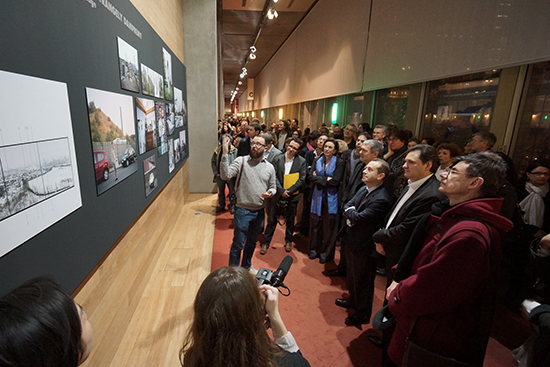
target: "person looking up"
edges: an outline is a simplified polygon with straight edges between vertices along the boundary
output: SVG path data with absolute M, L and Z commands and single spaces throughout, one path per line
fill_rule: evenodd
M 290 137 L 290 126 L 287 120 L 280 120 L 278 123 L 278 130 L 276 134 L 277 138 L 277 147 L 280 151 L 284 151 L 284 145 L 286 138 Z
M 348 145 L 348 149 L 355 149 L 356 145 L 357 133 L 357 127 L 353 124 L 348 124 L 344 130 L 343 131 L 343 138 L 344 142 Z

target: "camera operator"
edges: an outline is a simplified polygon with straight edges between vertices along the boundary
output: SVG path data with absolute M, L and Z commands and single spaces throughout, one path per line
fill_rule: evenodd
M 289 253 L 292 249 L 292 237 L 294 230 L 294 224 L 297 206 L 300 199 L 298 190 L 304 185 L 306 177 L 306 162 L 304 158 L 298 155 L 302 142 L 299 138 L 292 138 L 287 146 L 286 153 L 276 156 L 272 162 L 276 173 L 276 178 L 277 192 L 273 198 L 268 215 L 268 221 L 264 235 L 264 240 L 260 250 L 260 254 L 265 254 L 271 243 L 275 229 L 277 225 L 277 219 L 280 214 L 284 216 L 286 225 L 285 238 L 285 251 Z
M 223 267 L 217 269 L 207 276 L 199 289 L 194 304 L 194 319 L 179 355 L 182 367 L 230 367 L 273 366 L 306 367 L 310 365 L 302 355 L 291 333 L 287 331 L 278 309 L 278 290 L 270 285 L 258 286 L 254 277 L 243 267 Z M 266 312 L 269 316 L 274 340 L 269 339 L 264 324 Z

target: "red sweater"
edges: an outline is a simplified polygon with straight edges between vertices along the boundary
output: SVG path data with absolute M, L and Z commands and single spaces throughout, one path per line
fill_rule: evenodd
M 388 299 L 389 308 L 396 320 L 396 328 L 388 350 L 389 357 L 399 365 L 401 364 L 412 317 L 418 317 L 414 330 L 414 339 L 417 344 L 435 353 L 463 360 L 475 359 L 476 341 L 473 337 L 479 331 L 479 300 L 483 286 L 489 277 L 490 269 L 489 261 L 491 236 L 486 226 L 478 221 L 466 220 L 470 218 L 481 220 L 499 231 L 506 231 L 512 228 L 512 222 L 498 214 L 503 199 L 490 198 L 470 200 L 456 205 L 443 213 L 441 217 L 432 216 L 428 222 L 426 239 L 423 248 L 415 260 L 410 277 L 400 282 Z M 493 244 L 500 254 L 500 239 L 493 236 Z

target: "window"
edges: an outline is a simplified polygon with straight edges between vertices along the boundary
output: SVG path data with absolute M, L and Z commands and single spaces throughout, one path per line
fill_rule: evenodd
M 382 125 L 390 126 L 394 125 L 401 129 L 405 128 L 405 119 L 407 111 L 407 104 L 410 91 L 408 86 L 403 87 L 384 89 L 376 91 L 375 103 L 374 122 L 371 126 Z

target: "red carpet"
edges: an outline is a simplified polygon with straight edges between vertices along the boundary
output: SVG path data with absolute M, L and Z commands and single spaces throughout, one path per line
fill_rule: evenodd
M 367 325 L 363 325 L 363 330 L 345 326 L 344 321 L 348 311 L 335 305 L 333 301 L 346 293 L 345 278 L 331 278 L 323 275 L 322 271 L 335 268 L 335 263 L 319 264 L 318 260 L 310 260 L 307 255 L 308 249 L 307 238 L 295 242 L 291 254 L 284 251 L 284 230 L 278 225 L 271 246 L 265 255 L 259 255 L 259 244 L 252 260 L 253 267 L 257 269 L 264 268 L 275 270 L 286 255 L 291 255 L 294 261 L 284 283 L 292 290 L 289 297 L 280 297 L 280 310 L 287 329 L 294 335 L 303 354 L 312 366 L 342 367 L 347 366 L 381 366 L 381 350 L 373 346 L 368 340 L 367 336 L 379 333 Z M 212 264 L 212 269 L 227 265 L 233 234 L 232 216 L 227 211 L 216 216 Z M 484 366 L 505 367 L 516 365 L 510 350 L 491 338 Z M 377 276 L 374 302 L 374 311 L 382 306 L 385 278 Z M 507 329 L 507 323 L 500 322 L 502 329 Z M 336 254 L 338 262 L 339 251 L 337 248 Z M 507 340 L 501 340 L 505 345 Z

